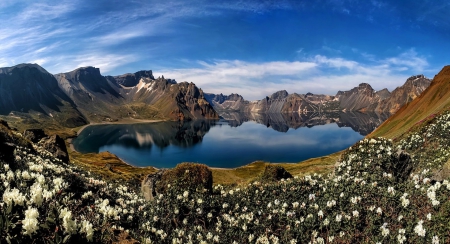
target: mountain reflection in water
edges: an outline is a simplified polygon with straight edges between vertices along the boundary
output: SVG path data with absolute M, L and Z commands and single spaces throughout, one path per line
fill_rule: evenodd
M 289 128 L 296 129 L 302 127 L 311 127 L 319 125 L 323 125 L 332 123 L 336 123 L 340 127 L 349 127 L 364 136 L 370 133 L 390 117 L 390 114 L 380 114 L 372 112 L 365 113 L 357 112 L 316 113 L 249 113 L 227 112 L 219 114 L 223 119 L 229 122 L 230 126 L 236 127 L 242 125 L 242 123 L 249 121 L 255 121 L 260 124 L 263 124 L 279 132 L 287 132 Z
M 308 114 L 251 114 L 227 113 L 221 115 L 221 120 L 198 120 L 187 122 L 163 122 L 140 124 L 111 124 L 87 126 L 73 142 L 76 150 L 83 153 L 109 151 L 115 154 L 132 165 L 141 166 L 172 167 L 181 162 L 195 162 L 204 163 L 213 167 L 236 167 L 250 163 L 256 160 L 262 160 L 272 162 L 298 162 L 313 157 L 323 156 L 344 149 L 353 144 L 381 124 L 388 116 L 371 115 L 362 113 Z

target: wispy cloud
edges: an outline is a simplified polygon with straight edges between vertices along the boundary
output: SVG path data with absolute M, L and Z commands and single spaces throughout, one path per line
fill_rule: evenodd
M 426 58 L 422 56 L 418 56 L 418 54 L 414 49 L 410 49 L 405 52 L 401 53 L 399 56 L 395 57 L 388 58 L 382 61 L 383 62 L 390 65 L 395 66 L 398 68 L 401 68 L 405 70 L 410 70 L 414 71 L 421 72 L 429 65 Z
M 285 61 L 276 62 L 252 63 L 241 61 L 218 60 L 213 63 L 196 62 L 202 66 L 198 68 L 173 70 L 169 69 L 154 72 L 158 75 L 162 75 L 181 81 L 194 82 L 206 92 L 227 94 L 236 93 L 243 95 L 245 99 L 254 100 L 260 99 L 282 89 L 292 92 L 303 93 L 312 92 L 318 94 L 326 94 L 333 95 L 340 90 L 348 90 L 363 82 L 371 84 L 377 90 L 385 88 L 392 90 L 404 83 L 408 77 L 422 71 L 427 65 L 427 60 L 416 53 L 413 48 L 394 57 L 378 60 L 368 63 L 362 63 L 342 58 L 336 58 L 317 55 L 304 61 L 289 62 Z

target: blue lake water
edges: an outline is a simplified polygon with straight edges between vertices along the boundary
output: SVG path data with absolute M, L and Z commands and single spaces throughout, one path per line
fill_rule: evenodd
M 269 125 L 260 124 L 253 121 L 243 122 L 238 126 L 232 127 L 233 123 L 222 121 L 195 121 L 182 123 L 176 122 L 164 122 L 141 124 L 113 125 L 115 124 L 87 126 L 73 142 L 75 149 L 83 153 L 109 151 L 129 163 L 136 166 L 153 166 L 159 168 L 171 168 L 182 162 L 198 162 L 212 167 L 235 168 L 259 160 L 270 162 L 299 162 L 310 158 L 324 156 L 347 148 L 364 137 L 349 127 L 339 126 L 335 123 L 331 123 L 310 127 L 301 127 L 281 132 L 274 129 Z

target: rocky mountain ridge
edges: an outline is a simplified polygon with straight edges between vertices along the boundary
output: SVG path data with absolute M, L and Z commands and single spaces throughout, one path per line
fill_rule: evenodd
M 0 114 L 27 117 L 38 121 L 42 118 L 55 120 L 59 124 L 68 127 L 77 127 L 90 122 L 113 121 L 125 118 L 142 119 L 155 119 L 186 120 L 204 118 L 218 118 L 217 114 L 203 96 L 203 91 L 192 83 L 183 82 L 178 84 L 175 80 L 161 78 L 155 79 L 151 70 L 116 76 L 103 76 L 98 68 L 92 67 L 82 67 L 69 72 L 52 75 L 43 68 L 36 64 L 21 64 L 13 67 L 0 68 Z
M 339 111 L 371 111 L 379 113 L 393 113 L 405 104 L 411 101 L 427 88 L 432 81 L 422 75 L 409 77 L 403 86 L 398 87 L 391 93 L 386 88 L 376 92 L 368 83 L 362 83 L 358 86 L 348 91 L 338 91 L 336 95 L 321 95 L 309 93 L 305 94 L 288 94 L 286 90 L 279 91 L 258 101 L 246 101 L 242 96 L 235 94 L 228 96 L 221 94 L 217 95 L 213 94 L 206 94 L 206 98 L 218 112 L 222 112 L 226 111 L 266 113 L 288 113 L 295 112 L 304 113 L 308 112 Z

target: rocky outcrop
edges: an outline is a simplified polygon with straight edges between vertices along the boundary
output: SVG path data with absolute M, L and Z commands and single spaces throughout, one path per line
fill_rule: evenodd
M 212 187 L 213 179 L 212 173 L 206 165 L 193 163 L 182 163 L 171 169 L 162 169 L 153 174 L 148 175 L 141 183 L 141 191 L 146 200 L 152 200 L 159 194 L 164 194 L 165 191 L 170 188 L 174 188 L 181 192 L 194 192 L 198 190 L 202 191 L 205 190 L 210 193 L 212 192 Z
M 398 150 L 397 152 L 391 155 L 391 160 L 390 160 L 382 165 L 383 170 L 388 173 L 392 174 L 398 181 L 402 182 L 408 179 L 408 178 L 412 172 L 416 165 L 409 154 L 405 151 L 401 150 Z
M 390 91 L 386 88 L 385 88 L 381 90 L 376 92 L 376 93 L 381 99 L 382 100 L 383 100 L 390 97 L 391 96 L 391 92 L 388 92 Z
M 53 156 L 59 159 L 64 162 L 68 163 L 69 161 L 69 156 L 65 143 L 63 139 L 57 135 L 51 135 L 53 136 L 46 137 L 42 139 L 38 142 L 38 144 L 48 151 L 53 154 Z
M 41 129 L 26 129 L 23 134 L 23 137 L 35 143 L 39 142 L 42 138 L 47 137 L 47 136 L 43 130 Z
M 14 150 L 16 149 L 16 145 L 18 146 L 25 147 L 31 150 L 31 152 L 35 152 L 30 142 L 22 137 L 18 136 L 11 132 L 11 128 L 8 125 L 6 121 L 0 120 L 0 160 L 2 160 L 6 162 L 15 160 L 14 159 Z
M 143 78 L 148 78 L 154 80 L 156 80 L 155 79 L 151 70 L 144 70 L 132 74 L 128 73 L 123 75 L 115 76 L 111 76 L 105 77 L 110 80 L 114 80 L 116 83 L 125 87 L 132 87 L 138 85 L 139 81 Z
M 183 120 L 187 115 L 192 114 L 195 119 L 208 118 L 217 119 L 218 115 L 208 101 L 204 98 L 204 94 L 202 90 L 197 87 L 194 83 L 183 82 L 178 84 L 178 90 L 175 97 L 176 104 L 178 108 L 178 119 Z M 172 113 L 176 113 L 175 109 Z
M 165 172 L 167 170 L 163 169 L 162 170 L 158 170 L 156 173 L 148 175 L 141 183 L 141 191 L 145 199 L 151 201 L 159 194 L 157 187 L 157 183 L 161 181 L 162 176 Z
M 286 179 L 293 178 L 293 176 L 281 166 L 275 165 L 267 165 L 262 175 L 261 176 L 261 181 L 264 182 L 269 182 L 278 181 L 282 179 Z
M 157 184 L 157 190 L 161 192 L 165 191 L 169 186 L 188 191 L 205 190 L 208 192 L 212 192 L 212 188 L 213 178 L 212 173 L 206 165 L 194 163 L 180 163 L 175 168 L 167 170 L 163 173 L 161 179 Z

